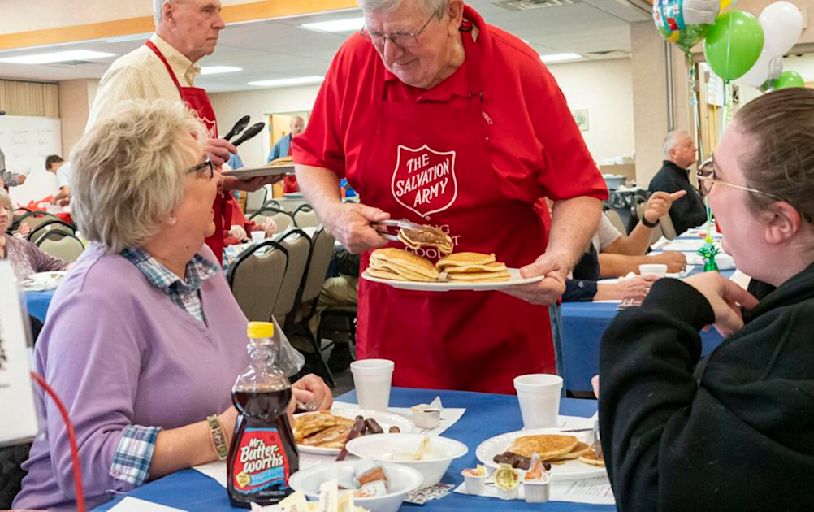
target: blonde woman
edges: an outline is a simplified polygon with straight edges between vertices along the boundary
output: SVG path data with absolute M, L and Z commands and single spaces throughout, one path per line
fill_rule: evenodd
M 85 135 L 74 154 L 74 214 L 81 230 L 91 243 L 56 293 L 36 350 L 36 366 L 63 399 L 76 428 L 86 496 L 93 507 L 109 499 L 112 491 L 126 491 L 168 473 L 218 459 L 218 438 L 231 438 L 236 412 L 230 405 L 230 391 L 236 377 L 248 363 L 245 347 L 247 321 L 233 298 L 217 261 L 203 241 L 214 229 L 211 206 L 217 190 L 218 174 L 203 150 L 206 137 L 201 124 L 180 103 L 124 102 Z M 52 402 L 43 399 L 44 433 L 33 445 L 21 493 L 14 502 L 14 508 L 69 510 L 75 508 L 69 451 L 64 426 Z M 331 406 L 330 391 L 318 377 L 309 376 L 294 385 L 297 401 L 316 400 L 322 408 Z

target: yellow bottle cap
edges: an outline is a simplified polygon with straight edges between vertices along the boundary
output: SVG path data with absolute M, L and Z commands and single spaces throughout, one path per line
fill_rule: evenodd
M 247 334 L 249 338 L 253 339 L 266 338 L 270 338 L 274 336 L 274 324 L 270 322 L 249 322 L 247 329 Z

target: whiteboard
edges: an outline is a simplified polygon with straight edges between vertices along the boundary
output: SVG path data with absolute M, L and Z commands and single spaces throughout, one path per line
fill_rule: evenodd
M 16 116 L 0 116 L 0 146 L 5 154 L 7 171 L 28 173 L 26 183 L 10 189 L 12 199 L 23 206 L 32 200 L 39 200 L 56 192 L 57 183 L 55 175 L 45 170 L 44 166 L 45 158 L 50 154 L 58 154 L 62 157 L 61 130 L 61 121 L 55 118 Z

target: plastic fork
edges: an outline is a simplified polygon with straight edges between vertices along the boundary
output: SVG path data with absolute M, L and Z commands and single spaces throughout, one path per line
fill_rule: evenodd
M 599 421 L 598 416 L 591 431 L 591 437 L 592 439 L 591 446 L 594 451 L 599 458 L 603 457 L 602 447 L 600 437 Z
M 319 401 L 315 398 L 306 402 L 298 401 L 297 404 L 297 408 L 301 410 L 310 412 L 319 410 Z

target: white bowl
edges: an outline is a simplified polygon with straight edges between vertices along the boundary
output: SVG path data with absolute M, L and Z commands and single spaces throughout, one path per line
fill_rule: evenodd
M 350 453 L 364 459 L 370 459 L 381 462 L 393 462 L 413 468 L 419 471 L 423 477 L 422 487 L 434 485 L 438 483 L 453 460 L 465 455 L 468 451 L 467 446 L 460 442 L 449 438 L 431 435 L 429 447 L 421 461 L 403 460 L 397 454 L 414 453 L 426 436 L 419 434 L 393 433 L 386 433 L 373 436 L 359 437 L 348 442 L 346 447 Z
M 421 487 L 422 476 L 418 471 L 402 465 L 391 463 L 381 463 L 390 482 L 390 493 L 382 496 L 366 498 L 354 498 L 355 504 L 372 512 L 394 512 L 398 511 L 407 494 Z M 353 480 L 355 468 L 362 465 L 369 466 L 371 462 L 355 461 L 322 463 L 299 471 L 290 477 L 289 482 L 291 488 L 304 494 L 310 500 L 318 501 L 320 485 L 331 480 L 336 480 L 341 483 Z
M 730 270 L 735 269 L 735 264 L 734 260 L 731 255 L 725 254 L 717 254 L 715 257 L 715 261 L 717 266 L 719 270 Z
M 653 264 L 643 264 L 639 265 L 640 275 L 644 276 L 649 275 L 655 276 L 660 278 L 665 276 L 669 267 L 665 264 L 655 263 Z

